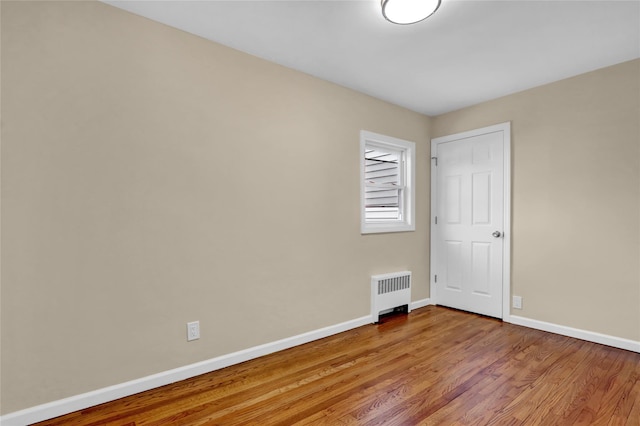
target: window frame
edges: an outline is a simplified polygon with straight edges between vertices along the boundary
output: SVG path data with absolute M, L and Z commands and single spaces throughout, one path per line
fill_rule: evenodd
M 360 190 L 361 234 L 400 232 L 415 231 L 415 143 L 408 141 L 364 130 L 360 131 Z M 399 171 L 403 174 L 400 179 L 404 184 L 399 187 L 400 191 L 399 207 L 401 211 L 401 219 L 382 219 L 374 220 L 366 218 L 366 202 L 365 198 L 367 185 L 365 181 L 365 155 L 367 147 L 387 149 L 402 152 L 403 161 Z

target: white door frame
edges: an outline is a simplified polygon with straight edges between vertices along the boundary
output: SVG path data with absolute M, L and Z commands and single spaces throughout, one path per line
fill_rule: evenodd
M 503 183 L 503 199 L 504 203 L 503 228 L 503 267 L 502 271 L 503 277 L 502 302 L 502 321 L 511 322 L 510 315 L 511 286 L 510 282 L 511 248 L 511 122 L 506 122 L 482 128 L 446 136 L 431 139 L 431 188 L 430 249 L 430 299 L 432 304 L 438 304 L 438 296 L 436 291 L 435 274 L 432 268 L 436 265 L 438 228 L 435 224 L 435 220 L 437 209 L 437 200 L 436 187 L 437 171 L 435 165 L 437 151 L 436 146 L 440 143 L 478 136 L 499 131 L 503 131 L 503 146 L 504 150 L 503 163 L 504 178 Z

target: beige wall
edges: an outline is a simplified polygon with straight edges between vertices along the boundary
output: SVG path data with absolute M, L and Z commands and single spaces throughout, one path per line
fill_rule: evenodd
M 512 121 L 512 293 L 523 297 L 523 310 L 511 310 L 514 315 L 640 341 L 640 59 L 547 85 L 437 117 L 432 120 L 432 138 L 507 121 Z
M 414 301 L 428 297 L 428 196 L 429 118 L 98 3 L 82 2 L 2 2 L 2 413 L 6 413 L 85 392 L 368 315 L 370 274 L 408 269 L 414 272 Z M 417 142 L 417 232 L 360 236 L 359 218 L 359 131 L 363 129 Z M 202 339 L 186 343 L 186 321 L 200 320 Z

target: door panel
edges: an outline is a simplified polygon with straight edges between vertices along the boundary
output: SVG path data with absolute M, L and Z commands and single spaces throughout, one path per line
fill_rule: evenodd
M 466 135 L 459 139 L 443 138 L 433 139 L 432 152 L 437 159 L 434 186 L 435 214 L 437 221 L 434 230 L 432 247 L 436 249 L 434 271 L 437 276 L 435 300 L 439 304 L 501 318 L 503 314 L 503 235 L 497 238 L 492 235 L 496 230 L 504 235 L 504 159 L 505 141 L 503 129 L 470 136 Z
M 446 176 L 446 190 L 445 194 L 446 198 L 446 202 L 445 206 L 446 212 L 446 220 L 451 224 L 459 224 L 462 216 L 461 207 L 461 176 L 457 176 Z
M 462 241 L 445 241 L 446 247 L 446 267 L 447 275 L 446 286 L 448 290 L 460 291 L 462 288 L 462 261 L 461 263 L 462 255 Z
M 490 284 L 491 282 L 490 266 L 491 252 L 491 244 L 482 242 L 471 242 L 471 253 L 472 257 L 471 264 L 471 289 L 474 294 L 478 294 L 490 296 L 491 292 Z
M 472 174 L 472 192 L 473 196 L 472 203 L 472 221 L 474 225 L 491 225 L 491 204 L 487 201 L 491 199 L 491 174 L 488 172 L 482 172 Z

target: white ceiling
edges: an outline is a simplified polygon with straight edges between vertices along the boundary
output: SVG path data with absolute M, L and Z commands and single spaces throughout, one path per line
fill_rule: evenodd
M 640 57 L 640 0 L 606 1 L 578 0 L 562 1 L 486 0 L 445 0 L 435 15 L 417 24 L 405 26 L 391 24 L 381 17 L 379 0 L 343 1 L 267 1 L 206 1 L 127 1 L 105 0 L 112 5 L 254 55 L 428 115 L 436 115 L 554 81 Z

